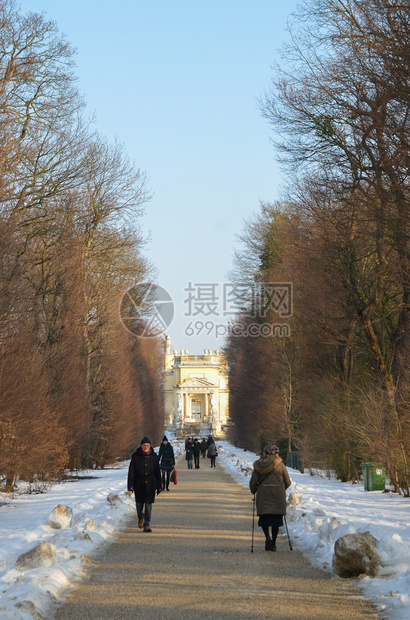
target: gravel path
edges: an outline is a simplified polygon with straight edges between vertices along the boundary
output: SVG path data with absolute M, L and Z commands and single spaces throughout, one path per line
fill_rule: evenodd
M 313 568 L 298 551 L 290 552 L 285 532 L 278 536 L 278 553 L 264 551 L 264 536 L 255 523 L 254 553 L 251 554 L 252 495 L 219 467 L 210 469 L 208 459 L 203 459 L 199 470 L 187 470 L 185 462 L 179 462 L 178 485 L 160 495 L 153 506 L 152 533 L 144 533 L 138 527 L 136 517 L 107 549 L 87 580 L 82 583 L 64 606 L 57 610 L 55 618 L 59 620 L 146 619 L 211 619 L 220 618 L 230 620 L 255 618 L 296 619 L 352 619 L 380 617 L 350 581 L 334 578 Z

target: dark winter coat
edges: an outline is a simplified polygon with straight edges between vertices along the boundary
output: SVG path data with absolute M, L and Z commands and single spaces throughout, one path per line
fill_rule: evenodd
M 256 507 L 258 516 L 265 514 L 286 514 L 286 489 L 292 484 L 286 468 L 278 454 L 266 455 L 254 463 L 254 469 L 249 484 L 251 492 L 256 495 Z
M 154 503 L 155 499 L 155 493 L 162 490 L 161 475 L 159 465 L 158 456 L 152 448 L 146 455 L 140 446 L 132 455 L 128 475 L 128 490 L 134 490 L 136 502 L 141 502 Z
M 193 446 L 192 447 L 193 454 L 196 456 L 199 456 L 201 451 L 201 446 L 199 442 L 194 442 Z
M 169 443 L 165 444 L 161 443 L 159 450 L 160 469 L 167 471 L 172 471 L 175 467 L 175 460 L 173 446 Z
M 216 446 L 214 442 L 213 442 L 209 444 L 208 451 L 209 456 L 216 456 L 217 452 L 217 450 Z
M 193 453 L 192 448 L 190 445 L 186 450 L 186 461 L 193 460 Z
M 201 451 L 204 455 L 206 453 L 207 445 L 207 441 L 204 439 L 203 439 L 200 445 L 201 449 Z

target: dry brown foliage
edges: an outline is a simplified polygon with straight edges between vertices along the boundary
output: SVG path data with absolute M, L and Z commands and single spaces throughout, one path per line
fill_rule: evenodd
M 11 491 L 20 476 L 38 484 L 59 477 L 66 467 L 102 466 L 117 458 L 126 458 L 148 426 L 152 435 L 159 436 L 162 431 L 162 380 L 157 361 L 156 343 L 139 343 L 121 326 L 118 308 L 120 296 L 132 284 L 150 278 L 150 268 L 142 254 L 143 240 L 137 223 L 148 197 L 144 174 L 130 162 L 121 144 L 111 145 L 91 131 L 82 113 L 85 103 L 76 89 L 72 48 L 59 33 L 55 24 L 36 14 L 23 15 L 12 0 L 2 0 L 0 10 L 0 254 L 0 486 Z

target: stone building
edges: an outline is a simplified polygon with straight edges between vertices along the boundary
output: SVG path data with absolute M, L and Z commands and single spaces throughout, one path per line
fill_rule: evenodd
M 193 435 L 204 437 L 211 434 L 217 437 L 223 437 L 229 424 L 229 407 L 228 370 L 226 357 L 217 350 L 205 350 L 203 355 L 189 355 L 187 350 L 176 351 L 170 352 L 170 338 L 165 335 L 165 365 L 164 388 L 165 410 L 165 430 L 175 432 L 178 436 Z

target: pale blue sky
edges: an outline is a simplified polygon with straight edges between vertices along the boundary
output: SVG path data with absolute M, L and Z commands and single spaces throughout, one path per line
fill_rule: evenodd
M 271 66 L 286 35 L 286 20 L 297 4 L 296 0 L 150 0 L 68 0 L 19 0 L 23 11 L 46 12 L 47 17 L 55 20 L 77 51 L 77 74 L 90 109 L 95 112 L 97 129 L 111 140 L 116 136 L 124 144 L 131 158 L 147 173 L 154 196 L 146 208 L 143 224 L 145 233 L 152 235 L 146 253 L 158 269 L 158 283 L 169 291 L 176 305 L 175 318 L 168 330 L 172 340 L 172 349 L 188 349 L 190 353 L 202 353 L 204 348 L 221 348 L 224 339 L 204 335 L 188 337 L 184 332 L 192 318 L 183 315 L 188 311 L 184 289 L 188 283 L 224 283 L 231 267 L 236 234 L 241 232 L 244 220 L 258 209 L 259 201 L 272 201 L 279 196 L 281 177 L 269 139 L 271 130 L 258 111 L 257 100 L 270 86 Z M 226 322 L 222 312 L 222 299 L 217 299 L 217 314 L 206 318 L 198 316 L 193 320 L 212 320 L 215 325 Z

